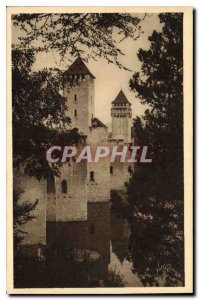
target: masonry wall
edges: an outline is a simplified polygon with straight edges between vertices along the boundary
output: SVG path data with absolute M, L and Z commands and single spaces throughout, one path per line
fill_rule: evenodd
M 87 179 L 88 195 L 88 201 L 91 202 L 100 202 L 109 201 L 110 199 L 110 176 L 109 172 L 110 168 L 110 165 L 108 161 L 104 162 L 94 163 L 88 163 L 88 175 Z M 91 180 L 90 176 L 91 172 L 94 172 L 94 180 Z
M 119 140 L 124 140 L 125 143 L 130 143 L 131 141 L 131 119 L 127 117 L 113 117 L 112 122 L 112 139 Z
M 119 162 L 113 162 L 115 163 L 111 163 L 112 170 L 112 174 L 110 174 L 110 189 L 113 190 L 120 190 L 124 189 L 125 183 L 126 182 L 128 182 L 130 177 L 129 168 L 129 167 L 133 166 L 131 164 Z
M 96 162 L 88 163 L 87 183 L 88 193 L 88 201 L 91 202 L 100 202 L 109 201 L 110 197 L 110 163 L 108 157 L 104 159 L 103 158 L 98 161 L 100 162 Z M 108 145 L 107 140 L 108 142 L 108 129 L 105 127 L 98 127 L 94 128 L 90 128 L 90 134 L 88 138 L 88 142 L 92 150 L 92 154 L 95 154 L 98 145 L 99 146 Z M 94 178 L 92 181 L 91 178 L 91 172 L 94 172 Z M 94 160 L 94 155 L 93 158 Z
M 22 243 L 27 245 L 32 244 L 46 243 L 46 211 L 45 204 L 46 206 L 45 198 L 45 194 L 46 186 L 44 180 L 39 181 L 34 177 L 29 176 L 24 174 L 22 170 L 18 171 L 14 171 L 14 187 L 23 191 L 20 197 L 20 202 L 22 203 L 27 200 L 32 201 L 38 200 L 38 204 L 33 212 L 36 217 L 19 228 L 27 233 Z
M 63 95 L 66 99 L 68 108 L 65 115 L 70 117 L 72 122 L 71 124 L 71 128 L 75 128 L 75 127 L 81 130 L 84 134 L 88 135 L 89 131 L 89 127 L 91 126 L 91 120 L 93 116 L 94 112 L 94 78 L 90 75 L 74 75 L 76 79 L 75 80 L 76 84 L 75 82 L 69 91 L 66 87 L 64 90 Z
M 55 178 L 55 194 L 47 194 L 47 221 L 51 222 L 55 222 L 76 221 L 82 221 L 87 219 L 87 166 L 85 162 L 80 163 L 76 163 L 71 160 L 70 164 L 66 163 L 60 169 L 61 173 L 60 177 Z M 67 192 L 62 192 L 62 182 L 64 179 L 67 183 Z
M 87 143 L 90 145 L 107 145 L 108 143 L 108 128 L 106 127 L 91 127 L 89 131 L 89 134 L 87 139 Z
M 59 239 L 66 239 L 68 235 L 74 235 L 74 243 L 78 242 L 78 234 L 81 234 L 81 227 L 85 237 L 79 244 L 86 245 L 94 249 L 97 240 L 99 236 L 97 234 L 91 239 L 88 238 L 91 223 L 93 223 L 95 218 L 101 222 L 104 213 L 108 221 L 108 217 L 102 206 L 97 207 L 98 203 L 104 205 L 108 204 L 111 189 L 120 190 L 124 189 L 124 183 L 129 180 L 128 164 L 122 163 L 114 163 L 111 165 L 109 159 L 94 163 L 76 163 L 64 164 L 60 171 L 60 177 L 55 177 L 55 192 L 47 193 L 46 180 L 39 181 L 33 177 L 26 176 L 20 171 L 15 172 L 14 177 L 14 185 L 25 191 L 21 197 L 21 201 L 26 200 L 33 201 L 37 199 L 39 201 L 35 211 L 36 218 L 25 225 L 22 229 L 28 232 L 23 242 L 25 244 L 31 244 L 46 243 L 46 221 L 48 229 L 47 234 L 50 243 L 53 239 L 53 235 Z M 87 143 L 94 147 L 108 144 L 108 129 L 105 127 L 92 127 L 91 121 L 94 114 L 94 78 L 89 75 L 74 75 L 77 83 L 68 91 L 66 87 L 62 93 L 66 99 L 68 107 L 65 115 L 70 117 L 72 121 L 71 128 L 77 127 L 82 132 L 87 135 Z M 124 118 L 116 118 L 114 117 L 112 121 L 112 137 L 116 139 L 122 138 L 125 142 L 131 142 L 131 119 L 126 117 Z M 63 192 L 62 187 L 63 180 L 67 181 L 67 192 Z M 110 165 L 113 166 L 113 174 L 110 174 Z M 91 222 L 85 225 L 89 215 Z M 96 216 L 95 208 L 99 212 Z M 94 175 L 91 179 L 91 171 Z M 102 231 L 107 229 L 103 226 Z M 69 223 L 71 226 L 67 227 Z

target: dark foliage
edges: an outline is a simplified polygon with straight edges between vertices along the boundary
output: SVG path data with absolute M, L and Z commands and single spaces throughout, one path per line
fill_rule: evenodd
M 32 220 L 36 217 L 33 213 L 38 203 L 38 199 L 33 202 L 32 202 L 28 200 L 24 201 L 20 200 L 20 196 L 22 193 L 22 191 L 13 189 L 13 218 L 14 238 L 14 245 L 16 248 L 18 244 L 23 240 L 24 236 L 27 233 L 23 230 L 21 230 L 21 225 L 23 225 Z
M 66 86 L 70 89 L 74 82 L 66 82 L 63 72 L 58 69 L 43 69 L 37 72 L 32 72 L 32 67 L 35 61 L 35 56 L 38 51 L 57 51 L 63 60 L 66 55 L 74 56 L 81 55 L 83 59 L 105 57 L 108 62 L 113 62 L 122 67 L 118 60 L 118 55 L 122 54 L 113 35 L 113 29 L 116 27 L 119 39 L 124 39 L 128 37 L 137 38 L 141 31 L 138 18 L 134 18 L 127 14 L 77 14 L 27 14 L 13 15 L 13 24 L 19 28 L 24 33 L 23 37 L 19 38 L 19 45 L 13 45 L 12 54 L 12 104 L 13 112 L 12 116 L 13 128 L 13 167 L 23 169 L 25 173 L 34 176 L 38 179 L 45 178 L 52 174 L 59 176 L 59 164 L 54 164 L 50 166 L 46 161 L 46 151 L 52 144 L 66 145 L 84 143 L 84 137 L 80 134 L 76 128 L 70 130 L 66 129 L 65 125 L 70 123 L 70 119 L 66 116 L 67 106 L 66 99 L 61 95 L 60 91 Z M 26 222 L 31 219 L 30 211 L 35 209 L 34 205 L 29 207 L 27 201 L 24 204 L 24 210 L 27 209 Z M 16 207 L 18 210 L 18 219 L 23 217 L 24 212 Z M 14 202 L 18 203 L 19 194 L 14 194 Z M 39 41 L 39 47 L 35 46 L 38 39 Z M 16 232 L 16 224 L 14 226 Z M 18 221 L 17 226 L 20 225 Z
M 128 217 L 132 230 L 130 241 L 131 258 L 133 262 L 133 270 L 141 279 L 143 284 L 152 286 L 160 284 L 161 279 L 166 286 L 184 285 L 183 222 L 183 180 L 183 15 L 178 13 L 159 14 L 160 22 L 164 23 L 163 31 L 159 33 L 155 31 L 149 38 L 151 47 L 147 50 L 139 49 L 138 57 L 142 64 L 141 72 L 135 73 L 130 83 L 131 89 L 135 91 L 142 103 L 147 103 L 150 107 L 142 118 L 136 118 L 134 122 L 135 132 L 138 140 L 152 147 L 153 161 L 148 167 L 137 169 L 128 187 L 128 200 L 129 204 Z
M 91 58 L 97 59 L 104 56 L 108 62 L 113 62 L 122 67 L 118 60 L 118 55 L 123 53 L 117 46 L 118 40 L 116 41 L 112 29 L 116 29 L 118 39 L 120 40 L 128 37 L 137 38 L 141 32 L 140 19 L 133 17 L 128 14 L 76 14 L 25 14 L 13 15 L 13 24 L 20 29 L 23 34 L 19 39 L 19 44 L 13 45 L 12 58 L 12 94 L 13 116 L 13 163 L 14 167 L 24 167 L 25 172 L 40 179 L 47 176 L 52 172 L 56 175 L 59 175 L 59 170 L 56 164 L 50 167 L 46 162 L 45 155 L 46 149 L 58 139 L 61 133 L 62 141 L 69 144 L 83 142 L 83 137 L 78 134 L 77 130 L 67 131 L 64 124 L 70 124 L 70 119 L 66 116 L 67 106 L 66 100 L 60 93 L 64 86 L 68 86 L 69 89 L 75 83 L 66 81 L 62 71 L 58 69 L 43 69 L 37 72 L 32 73 L 32 66 L 35 61 L 35 54 L 40 51 L 55 51 L 59 53 L 61 58 L 64 59 L 66 55 L 75 56 L 81 55 L 83 59 L 87 60 Z
M 45 69 L 34 74 L 31 69 L 35 59 L 33 50 L 21 50 L 14 48 L 12 52 L 12 106 L 13 112 L 12 116 L 13 130 L 13 169 L 20 168 L 27 174 L 31 176 L 35 176 L 37 179 L 46 178 L 51 174 L 59 176 L 59 164 L 49 165 L 46 159 L 46 152 L 49 147 L 54 144 L 63 145 L 68 145 L 83 142 L 83 137 L 79 134 L 78 129 L 67 130 L 64 125 L 70 123 L 70 119 L 65 116 L 67 108 L 65 99 L 61 96 L 60 91 L 62 87 L 63 81 L 61 72 L 57 70 L 49 70 Z M 14 244 L 16 248 L 18 244 L 23 238 L 26 233 L 20 226 L 30 221 L 35 217 L 33 213 L 38 201 L 32 203 L 28 201 L 19 200 L 21 193 L 15 190 L 13 195 L 14 231 Z
M 109 63 L 114 63 L 120 67 L 123 67 L 119 61 L 118 56 L 123 54 L 118 45 L 119 42 L 129 37 L 136 39 L 140 36 L 141 32 L 140 19 L 129 14 L 101 13 L 81 13 L 53 14 L 27 14 L 13 15 L 13 21 L 15 26 L 19 26 L 24 33 L 24 36 L 20 38 L 20 43 L 19 47 L 34 48 L 35 52 L 54 50 L 59 54 L 63 61 L 67 55 L 76 56 L 81 56 L 85 61 L 91 58 L 96 60 L 100 57 L 104 57 Z M 39 46 L 36 46 L 35 41 L 40 40 Z M 117 34 L 113 34 L 114 29 Z
M 55 175 L 59 175 L 58 165 L 49 166 L 46 160 L 46 150 L 52 145 L 57 143 L 65 145 L 75 144 L 79 142 L 83 142 L 83 137 L 79 134 L 77 129 L 67 130 L 65 125 L 70 123 L 70 119 L 66 116 L 67 106 L 66 99 L 60 94 L 60 90 L 63 86 L 62 73 L 56 70 L 49 70 L 45 69 L 38 72 L 32 73 L 31 68 L 35 58 L 32 50 L 26 50 L 22 51 L 15 48 L 12 52 L 12 97 L 13 119 L 13 164 L 14 168 L 23 167 L 26 173 L 39 179 L 46 178 L 52 171 Z

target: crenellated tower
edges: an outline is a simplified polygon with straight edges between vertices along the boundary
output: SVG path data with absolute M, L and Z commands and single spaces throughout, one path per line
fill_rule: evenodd
M 65 73 L 66 81 L 71 83 L 71 87 L 66 86 L 64 89 L 64 94 L 62 95 L 66 98 L 68 109 L 65 115 L 70 117 L 72 122 L 72 127 L 75 127 L 88 136 L 89 129 L 92 125 L 92 119 L 94 115 L 94 82 L 95 78 L 86 66 L 80 57 L 78 57 L 69 68 Z
M 121 90 L 115 99 L 112 103 L 111 113 L 112 121 L 112 140 L 121 141 L 125 143 L 130 143 L 131 141 L 131 128 L 132 122 L 131 117 L 132 119 L 132 113 L 131 104 L 127 99 L 125 95 L 122 90 Z

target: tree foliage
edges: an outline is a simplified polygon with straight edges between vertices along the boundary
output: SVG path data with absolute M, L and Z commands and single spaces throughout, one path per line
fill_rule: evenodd
M 13 112 L 12 116 L 13 128 L 13 167 L 23 169 L 25 173 L 34 176 L 38 179 L 45 178 L 52 174 L 58 176 L 60 164 L 49 165 L 46 160 L 46 151 L 52 144 L 66 145 L 75 144 L 84 142 L 84 138 L 79 132 L 77 128 L 69 129 L 65 126 L 70 124 L 70 119 L 67 115 L 67 102 L 60 92 L 67 86 L 69 89 L 76 83 L 67 81 L 62 71 L 58 69 L 42 69 L 37 72 L 32 72 L 32 67 L 36 59 L 36 54 L 40 51 L 57 51 L 63 60 L 66 56 L 73 57 L 81 55 L 83 59 L 87 60 L 91 58 L 96 59 L 102 57 L 106 58 L 108 62 L 112 62 L 121 67 L 118 56 L 122 54 L 121 50 L 117 47 L 117 42 L 113 33 L 114 28 L 117 32 L 117 36 L 120 40 L 130 37 L 137 38 L 141 32 L 141 28 L 139 25 L 140 20 L 128 14 L 77 14 L 25 14 L 13 15 L 13 25 L 17 27 L 22 35 L 18 40 L 20 43 L 12 45 L 12 106 Z M 14 213 L 16 218 L 14 222 L 14 231 L 23 222 L 27 222 L 32 219 L 31 211 L 35 209 L 35 204 L 30 204 L 25 201 L 23 205 L 19 206 L 18 201 L 20 193 L 14 193 Z
M 14 241 L 15 247 L 17 246 L 19 242 L 23 240 L 24 236 L 27 232 L 21 229 L 21 226 L 34 219 L 36 217 L 33 213 L 38 203 L 38 199 L 33 202 L 29 201 L 30 200 L 25 201 L 21 201 L 20 198 L 21 193 L 22 195 L 22 191 L 14 189 L 13 192 L 13 221 L 14 237 Z
M 69 90 L 76 82 L 68 82 L 68 79 L 60 69 L 48 69 L 44 68 L 37 72 L 32 72 L 32 67 L 36 59 L 37 52 L 42 51 L 55 51 L 59 53 L 62 58 L 80 55 L 83 59 L 87 60 L 91 58 L 97 59 L 104 56 L 108 62 L 113 62 L 121 67 L 118 56 L 122 52 L 117 46 L 117 37 L 121 40 L 128 37 L 137 38 L 141 32 L 140 19 L 133 17 L 129 14 L 82 14 L 78 13 L 64 14 L 50 14 L 25 14 L 13 15 L 13 24 L 24 34 L 18 39 L 19 43 L 13 45 L 12 56 L 12 95 L 13 117 L 13 163 L 14 167 L 23 167 L 26 173 L 35 176 L 39 179 L 46 177 L 52 172 L 56 175 L 60 175 L 58 165 L 49 166 L 46 161 L 45 154 L 47 148 L 58 140 L 60 143 L 71 144 L 83 142 L 83 139 L 76 129 L 70 130 L 66 129 L 66 124 L 70 124 L 70 118 L 67 117 L 67 101 L 60 93 L 67 85 Z M 115 37 L 114 33 L 115 29 L 117 33 Z
M 141 119 L 137 117 L 134 121 L 135 130 L 138 140 L 151 145 L 153 154 L 153 162 L 148 167 L 137 169 L 128 187 L 128 199 L 129 203 L 128 214 L 132 229 L 130 241 L 131 257 L 133 261 L 133 270 L 141 279 L 144 285 L 159 285 L 161 277 L 165 285 L 172 286 L 184 283 L 183 222 L 183 15 L 178 13 L 159 14 L 160 23 L 164 23 L 162 32 L 154 32 L 149 38 L 150 46 L 148 50 L 139 49 L 138 57 L 142 64 L 140 72 L 134 73 L 130 83 L 131 89 L 135 91 L 141 103 L 147 103 L 150 107 Z
M 70 118 L 66 116 L 67 108 L 67 103 L 65 98 L 61 95 L 60 90 L 63 86 L 63 75 L 61 71 L 44 69 L 38 72 L 32 72 L 31 68 L 35 58 L 33 50 L 24 50 L 14 49 L 12 52 L 12 83 L 13 135 L 13 164 L 14 168 L 18 168 L 22 167 L 26 173 L 39 179 L 46 177 L 52 173 L 59 176 L 59 165 L 55 164 L 50 166 L 46 160 L 46 151 L 52 144 L 71 144 L 83 142 L 83 138 L 79 133 L 77 129 L 70 129 L 66 125 L 70 124 Z
M 36 52 L 43 51 L 47 52 L 54 49 L 59 54 L 62 59 L 68 58 L 70 56 L 81 56 L 85 61 L 91 58 L 96 60 L 101 57 L 103 57 L 110 63 L 114 63 L 120 67 L 123 67 L 118 57 L 123 54 L 121 50 L 118 46 L 119 42 L 129 37 L 136 39 L 140 36 L 141 32 L 140 19 L 129 14 L 109 13 L 70 13 L 58 14 L 46 13 L 44 14 L 27 14 L 13 15 L 13 19 L 14 25 L 20 27 L 25 35 L 20 38 L 20 44 L 17 46 L 24 48 L 33 48 Z
M 124 279 L 124 277 L 121 273 L 116 270 L 116 266 L 114 269 L 108 269 L 103 279 L 103 287 L 125 287 L 127 283 Z

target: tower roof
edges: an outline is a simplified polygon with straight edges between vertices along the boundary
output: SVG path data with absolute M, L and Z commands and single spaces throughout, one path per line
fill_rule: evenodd
M 123 91 L 121 90 L 117 96 L 113 102 L 112 100 L 112 103 L 116 104 L 119 103 L 117 104 L 127 103 L 131 104 L 126 97 Z
M 92 126 L 95 127 L 106 127 L 104 128 L 108 127 L 102 123 L 99 119 L 95 117 L 95 118 L 92 119 Z
M 90 75 L 94 78 L 95 78 L 89 70 L 83 61 L 79 56 L 72 64 L 68 69 L 66 73 L 73 75 Z

